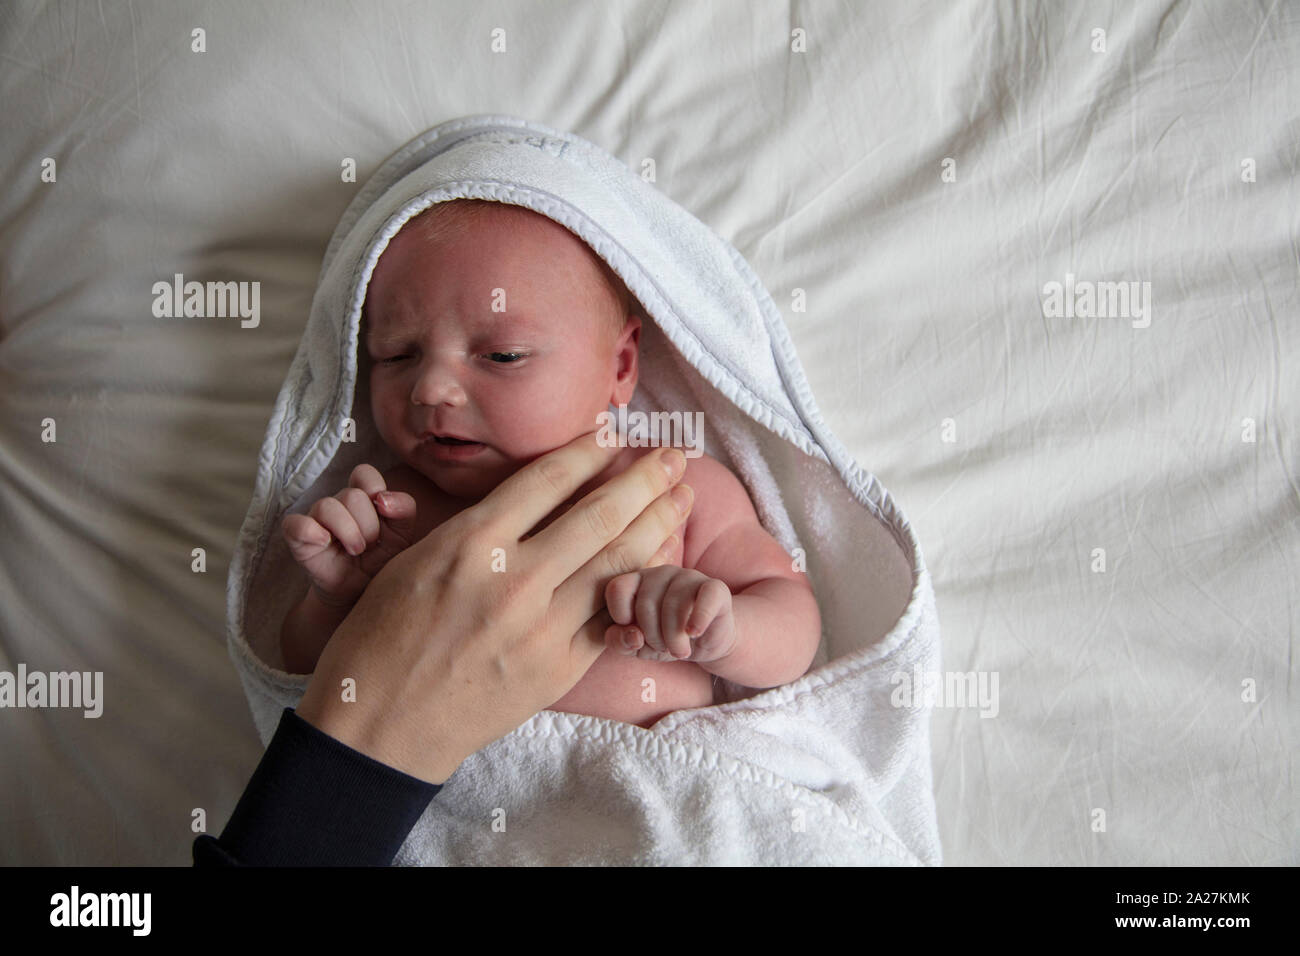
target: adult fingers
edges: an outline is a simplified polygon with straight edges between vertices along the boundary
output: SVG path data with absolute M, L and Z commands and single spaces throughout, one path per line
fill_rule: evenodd
M 577 668 L 574 672 L 582 676 L 603 652 L 606 646 L 605 636 L 612 624 L 612 620 L 606 610 L 602 608 L 575 631 L 571 643 L 571 655 Z
M 681 544 L 681 540 L 675 532 L 665 541 L 659 550 L 645 563 L 644 568 L 648 569 L 672 563 L 677 550 Z M 693 494 L 693 490 L 688 486 L 681 486 L 688 489 Z
M 685 457 L 679 449 L 667 450 L 643 456 L 630 467 L 589 494 L 535 536 L 521 543 L 520 550 L 539 562 L 546 583 L 558 587 L 619 539 L 630 526 L 679 479 L 685 470 Z M 630 552 L 605 563 L 615 574 L 638 569 L 654 554 L 679 521 L 665 527 L 656 521 L 650 529 L 622 542 L 621 549 Z M 657 511 L 665 519 L 671 516 L 671 507 Z
M 693 502 L 693 493 L 689 486 L 679 485 L 669 493 L 663 494 L 635 519 L 621 535 L 555 588 L 552 606 L 556 613 L 570 615 L 564 620 L 576 628 L 581 622 L 604 606 L 605 586 L 609 579 L 644 567 L 648 559 L 658 559 L 671 552 L 673 543 L 667 541 L 686 519 Z M 534 542 L 535 538 L 523 543 L 526 547 Z
M 534 460 L 499 485 L 473 509 L 480 519 L 493 525 L 500 537 L 518 541 L 571 496 L 586 482 L 598 475 L 613 459 L 617 450 L 598 445 L 594 432 L 583 435 L 566 445 Z

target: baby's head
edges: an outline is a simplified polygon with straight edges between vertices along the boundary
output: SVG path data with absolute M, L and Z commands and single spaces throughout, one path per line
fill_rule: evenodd
M 523 207 L 478 200 L 459 200 L 437 204 L 405 224 L 382 253 L 368 286 L 361 329 L 360 361 L 367 362 L 371 408 L 379 435 L 404 461 L 453 496 L 477 500 L 532 459 L 599 427 L 598 416 L 612 404 L 627 404 L 637 384 L 640 323 L 626 287 L 583 241 L 555 221 Z M 448 437 L 469 440 L 473 445 L 448 444 Z

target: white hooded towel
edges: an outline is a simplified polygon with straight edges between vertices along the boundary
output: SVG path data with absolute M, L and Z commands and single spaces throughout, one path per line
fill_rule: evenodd
M 648 729 L 612 720 L 544 711 L 464 762 L 425 812 L 395 860 L 402 864 L 938 864 L 941 852 L 931 786 L 928 708 L 922 694 L 899 695 L 896 689 L 939 667 L 938 627 L 930 579 L 911 526 L 880 483 L 856 465 L 820 417 L 776 306 L 745 260 L 732 246 L 600 148 L 578 137 L 511 117 L 475 116 L 442 124 L 416 138 L 386 162 L 351 202 L 329 243 L 307 327 L 279 397 L 261 450 L 254 495 L 237 543 L 228 583 L 228 641 L 263 742 L 269 742 L 284 707 L 296 705 L 308 680 L 282 671 L 278 627 L 305 581 L 278 533 L 283 518 L 338 490 L 362 461 L 384 469 L 397 461 L 378 438 L 358 376 L 358 330 L 367 284 L 384 247 L 406 221 L 437 202 L 471 197 L 525 206 L 558 222 L 587 243 L 619 274 L 644 311 L 640 382 L 631 409 L 703 411 L 705 448 L 743 481 L 767 530 L 807 569 L 822 611 L 823 639 L 810 671 L 791 684 L 758 693 L 729 686 L 722 704 L 673 713 Z

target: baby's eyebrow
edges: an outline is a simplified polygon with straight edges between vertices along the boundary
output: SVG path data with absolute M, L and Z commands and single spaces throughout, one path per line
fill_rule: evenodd
M 367 330 L 364 337 L 364 341 L 366 346 L 369 351 L 380 351 L 386 348 L 399 345 L 401 337 L 391 333 L 387 334 L 380 334 Z
M 515 311 L 508 313 L 496 313 L 483 316 L 473 327 L 474 333 L 483 334 L 503 331 L 525 333 L 536 333 L 546 328 L 547 324 L 541 317 L 530 312 Z M 403 327 L 377 332 L 367 324 L 364 336 L 367 346 L 373 350 L 401 346 L 424 331 L 420 328 L 413 330 Z

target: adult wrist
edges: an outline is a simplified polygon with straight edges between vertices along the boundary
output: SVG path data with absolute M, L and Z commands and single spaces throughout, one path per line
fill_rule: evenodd
M 277 731 L 219 840 L 220 847 L 233 861 L 246 865 L 389 865 L 439 787 L 370 758 L 323 732 L 286 707 Z
M 394 742 L 399 731 L 392 720 L 367 715 L 359 702 L 345 701 L 325 689 L 329 679 L 323 681 L 319 668 L 294 711 L 298 718 L 347 747 L 377 762 L 431 785 L 442 786 L 462 761 L 451 757 L 457 751 L 427 726 L 421 729 L 418 747 L 413 748 Z

